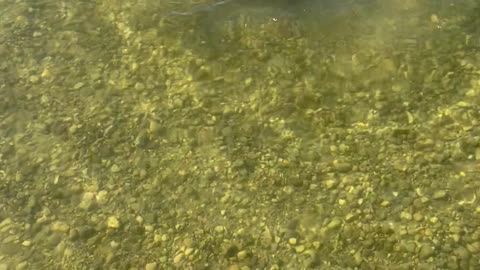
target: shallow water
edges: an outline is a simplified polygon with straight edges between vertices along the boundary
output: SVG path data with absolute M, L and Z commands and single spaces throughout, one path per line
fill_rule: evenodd
M 230 1 L 225 3 L 195 0 L 182 1 L 122 0 L 80 1 L 24 1 L 2 0 L 0 6 L 0 269 L 441 269 L 478 269 L 480 248 L 480 206 L 478 202 L 480 162 L 480 7 L 478 1 L 376 0 Z

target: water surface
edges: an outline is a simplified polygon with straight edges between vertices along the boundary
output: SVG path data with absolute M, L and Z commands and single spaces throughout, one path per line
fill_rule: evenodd
M 480 26 L 478 1 L 374 0 L 232 1 L 128 1 L 122 0 L 80 1 L 24 1 L 2 0 L 0 11 L 0 269 L 435 269 L 478 269 L 480 247 L 478 181 L 480 150 Z

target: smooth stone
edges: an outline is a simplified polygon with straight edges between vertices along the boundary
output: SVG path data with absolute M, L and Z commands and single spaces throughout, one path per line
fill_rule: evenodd
M 154 262 L 146 264 L 145 269 L 146 270 L 156 270 L 158 265 L 156 262 Z
M 434 253 L 434 249 L 431 245 L 427 244 L 425 244 L 420 248 L 419 255 L 420 258 L 425 259 L 431 257 Z
M 111 170 L 112 173 L 116 173 L 120 172 L 121 169 L 120 168 L 117 164 L 113 164 L 110 170 Z

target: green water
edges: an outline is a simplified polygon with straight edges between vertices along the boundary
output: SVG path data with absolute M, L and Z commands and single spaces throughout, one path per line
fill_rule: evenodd
M 344 0 L 262 1 L 234 0 L 221 5 L 213 1 L 107 0 L 62 1 L 0 0 L 0 270 L 43 269 L 242 269 L 480 269 L 480 180 L 480 2 L 472 0 Z

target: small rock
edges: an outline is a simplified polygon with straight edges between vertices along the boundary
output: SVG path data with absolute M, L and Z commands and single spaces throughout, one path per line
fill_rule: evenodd
M 31 241 L 30 240 L 26 240 L 22 242 L 22 246 L 28 247 L 31 246 Z
M 117 164 L 113 164 L 110 170 L 111 170 L 112 173 L 116 173 L 120 172 L 120 168 Z
M 188 237 L 183 240 L 183 245 L 186 247 L 193 247 L 194 245 L 194 241 L 190 238 Z
M 118 219 L 114 216 L 110 216 L 107 220 L 107 227 L 109 228 L 116 229 L 120 227 L 120 223 Z
M 162 126 L 159 121 L 152 119 L 150 119 L 149 122 L 149 126 L 148 131 L 152 134 L 157 135 L 161 132 L 163 127 Z
M 28 268 L 28 263 L 24 261 L 25 262 L 22 262 L 18 263 L 15 269 L 16 270 L 21 270 L 28 269 L 27 266 Z
M 400 217 L 403 219 L 408 220 L 412 220 L 412 218 L 413 218 L 411 213 L 404 211 L 403 210 L 400 214 Z
M 69 229 L 69 225 L 64 222 L 60 221 L 55 221 L 51 226 L 51 230 L 53 231 L 60 232 L 64 232 L 64 233 L 68 231 Z
M 413 215 L 414 220 L 418 222 L 423 220 L 424 218 L 424 217 L 421 213 L 417 212 Z
M 342 223 L 341 219 L 337 218 L 332 219 L 327 226 L 328 229 L 333 229 L 338 228 L 341 224 Z
M 433 199 L 442 199 L 446 197 L 447 196 L 447 192 L 444 190 L 440 190 L 436 191 L 433 195 Z
M 115 249 L 119 247 L 120 245 L 120 243 L 116 241 L 111 241 L 110 243 L 110 247 Z
M 264 231 L 262 233 L 261 237 L 261 241 L 262 245 L 267 246 L 271 245 L 271 244 L 273 241 L 273 236 L 271 232 L 268 227 L 265 227 Z
M 80 208 L 86 210 L 90 209 L 94 204 L 94 202 L 95 194 L 91 192 L 85 192 L 82 197 L 82 199 L 79 205 Z
M 50 101 L 49 97 L 46 95 L 42 95 L 40 99 L 40 103 L 43 104 L 48 104 Z
M 169 237 L 167 234 L 163 234 L 161 237 L 161 241 L 165 242 L 166 241 L 170 238 Z
M 410 253 L 414 253 L 416 250 L 416 246 L 415 242 L 411 241 L 404 244 L 404 246 L 405 250 Z
M 78 229 L 74 228 L 70 230 L 68 234 L 68 239 L 71 240 L 77 240 L 79 237 L 79 233 Z
M 174 258 L 173 261 L 173 262 L 175 265 L 179 265 L 182 260 L 183 260 L 184 256 L 184 254 L 182 253 L 177 254 Z
M 54 247 L 56 246 L 62 241 L 63 237 L 60 233 L 54 233 L 46 238 L 46 243 L 52 247 Z
M 101 190 L 103 191 L 99 191 L 96 196 L 96 200 L 99 204 L 103 204 L 106 203 L 107 199 L 107 191 Z
M 466 245 L 466 248 L 470 253 L 474 254 L 476 254 L 480 253 L 480 242 L 474 242 Z
M 223 233 L 224 231 L 224 227 L 222 226 L 216 226 L 215 229 L 216 232 L 219 233 Z
M 194 251 L 194 249 L 192 248 L 186 248 L 185 251 L 185 256 L 187 256 L 191 255 Z
M 355 266 L 360 266 L 363 261 L 362 253 L 360 250 L 354 253 L 353 258 Z
M 296 246 L 295 249 L 296 253 L 303 253 L 305 250 L 305 246 L 303 245 L 298 245 L 300 246 Z
M 37 83 L 39 80 L 39 76 L 33 75 L 29 77 L 29 79 L 31 83 Z
M 453 253 L 460 259 L 462 260 L 466 260 L 471 257 L 469 256 L 471 255 L 469 251 L 464 247 L 459 247 L 455 249 Z
M 142 147 L 146 146 L 149 140 L 149 138 L 147 132 L 143 131 L 141 131 L 136 137 L 134 141 L 134 145 L 137 147 Z
M 237 253 L 237 258 L 240 260 L 244 260 L 247 256 L 248 255 L 246 251 L 244 250 L 240 251 Z
M 135 85 L 135 89 L 138 90 L 143 90 L 145 89 L 145 85 L 143 83 L 137 82 Z
M 49 69 L 47 68 L 45 68 L 42 72 L 40 76 L 43 78 L 47 78 L 47 80 L 50 76 L 51 78 L 51 73 Z
M 156 270 L 158 265 L 156 262 L 154 262 L 146 264 L 145 269 L 146 270 Z
M 83 87 L 84 85 L 85 84 L 81 82 L 77 82 L 79 83 L 76 83 L 73 87 L 74 90 L 77 90 Z
M 288 243 L 291 245 L 296 245 L 297 241 L 297 239 L 295 238 L 289 238 Z
M 338 172 L 343 172 L 341 173 L 348 172 L 352 169 L 352 165 L 351 164 L 347 162 L 343 162 L 335 160 L 333 163 L 333 165 L 334 169 Z
M 3 220 L 0 224 L 0 232 L 4 232 L 8 231 L 11 227 L 12 224 L 13 226 L 13 223 L 11 219 L 12 218 L 7 218 Z
M 419 253 L 419 257 L 422 259 L 426 259 L 432 256 L 434 252 L 434 248 L 430 245 L 428 244 L 424 244 L 420 249 Z
M 457 225 L 451 225 L 449 228 L 449 232 L 453 234 L 459 234 L 463 231 L 461 227 Z

